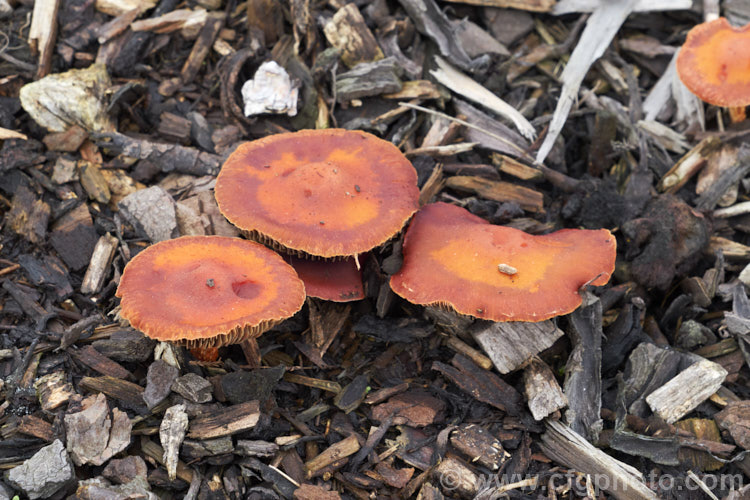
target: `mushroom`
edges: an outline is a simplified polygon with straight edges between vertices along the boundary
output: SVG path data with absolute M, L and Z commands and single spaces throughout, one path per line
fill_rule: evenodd
M 745 106 L 750 105 L 750 24 L 740 28 L 734 28 L 724 17 L 712 21 L 699 24 L 690 30 L 677 58 L 677 70 L 681 80 L 691 92 L 704 101 L 717 106 L 728 107 L 733 121 L 741 121 L 745 119 Z
M 355 261 L 354 257 L 348 257 L 334 261 L 305 259 L 297 256 L 290 255 L 285 257 L 304 283 L 306 292 L 308 296 L 335 302 L 346 302 L 364 299 L 364 292 L 361 270 Z
M 403 245 L 404 261 L 400 270 L 391 277 L 390 285 L 396 294 L 415 304 L 441 306 L 461 314 L 494 321 L 519 321 L 536 322 L 572 312 L 583 302 L 578 290 L 586 284 L 605 285 L 614 269 L 616 245 L 613 235 L 607 229 L 595 230 L 564 229 L 544 235 L 534 236 L 513 228 L 493 225 L 462 208 L 444 203 L 435 203 L 423 207 L 416 215 L 407 229 Z
M 140 252 L 125 267 L 115 296 L 121 297 L 120 316 L 130 322 L 132 326 L 154 339 L 173 342 L 193 348 L 207 348 L 251 341 L 270 328 L 296 313 L 303 305 L 305 298 L 304 286 L 294 270 L 275 252 L 257 243 L 235 238 L 215 236 L 186 236 L 157 243 Z
M 290 261 L 300 274 L 311 296 L 341 302 L 364 298 L 358 256 L 385 242 L 397 234 L 417 209 L 419 193 L 416 170 L 396 146 L 369 133 L 339 129 L 325 129 L 279 134 L 242 144 L 225 162 L 217 178 L 215 194 L 220 210 L 230 222 L 244 231 L 247 236 L 285 253 L 302 258 Z M 302 260 L 311 258 L 334 259 L 348 259 L 350 264 L 323 262 L 304 264 Z M 326 276 L 332 277 L 330 283 L 324 284 Z
M 240 145 L 225 162 L 217 178 L 215 194 L 220 210 L 231 223 L 250 234 L 252 238 L 289 253 L 326 258 L 353 256 L 367 251 L 385 242 L 397 234 L 418 208 L 417 171 L 395 145 L 364 132 L 339 129 L 321 130 L 307 130 L 270 136 Z

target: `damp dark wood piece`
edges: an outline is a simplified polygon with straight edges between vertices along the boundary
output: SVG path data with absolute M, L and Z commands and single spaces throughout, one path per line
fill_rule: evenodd
M 541 447 L 545 455 L 562 464 L 574 470 L 607 480 L 606 488 L 602 479 L 600 486 L 619 500 L 657 500 L 658 496 L 645 485 L 643 475 L 636 469 L 611 457 L 589 443 L 581 436 L 568 427 L 558 421 L 546 421 L 547 430 L 541 437 Z
M 295 490 L 299 486 L 291 481 L 289 477 L 281 472 L 275 467 L 270 466 L 253 457 L 248 457 L 239 461 L 238 464 L 248 469 L 259 476 L 265 481 L 273 485 L 273 489 L 274 495 L 280 493 L 283 498 L 292 498 Z
M 32 243 L 40 244 L 46 240 L 47 232 L 47 227 L 50 217 L 51 211 L 50 207 L 47 203 L 37 196 L 27 186 L 20 186 L 16 191 L 12 199 L 10 208 L 5 217 L 5 221 L 8 228 Z
M 95 349 L 104 355 L 117 361 L 142 362 L 148 359 L 152 354 L 156 341 L 150 339 L 140 332 L 131 328 L 126 328 L 113 332 L 108 339 L 97 340 L 92 344 Z
M 475 424 L 465 424 L 460 426 L 450 434 L 450 444 L 462 453 L 473 462 L 477 462 L 488 469 L 495 471 L 501 468 L 506 461 L 510 458 L 510 454 L 504 450 L 502 443 L 487 430 Z
M 161 115 L 158 129 L 159 135 L 168 140 L 182 144 L 186 144 L 189 143 L 192 124 L 188 119 L 173 113 L 164 111 Z
M 38 329 L 41 329 L 52 314 L 45 310 L 38 302 L 36 295 L 33 290 L 21 286 L 10 280 L 2 280 L 2 287 L 16 302 L 27 315 L 35 321 Z
M 332 491 L 321 485 L 316 485 L 305 483 L 300 485 L 300 487 L 294 491 L 294 500 L 340 500 L 341 498 L 340 494 L 336 491 Z
M 78 163 L 78 167 L 80 179 L 80 183 L 87 193 L 89 198 L 103 204 L 109 203 L 111 196 L 109 185 L 101 170 L 100 165 L 83 160 Z
M 456 26 L 446 15 L 434 0 L 398 0 L 407 13 L 419 32 L 425 35 L 437 44 L 442 55 L 446 57 L 452 63 L 467 71 L 473 72 L 480 69 L 485 61 L 480 60 L 476 61 L 471 59 L 464 48 L 457 42 L 458 38 Z
M 318 348 L 321 355 L 326 352 L 328 348 L 333 341 L 341 332 L 351 313 L 351 305 L 347 303 L 343 304 L 338 304 L 328 301 L 308 299 L 310 334 L 310 342 L 314 347 Z
M 275 456 L 279 450 L 279 446 L 275 443 L 266 441 L 250 440 L 243 440 L 241 439 L 237 441 L 236 448 L 236 453 L 246 456 L 269 457 Z
M 73 271 L 81 270 L 88 264 L 98 237 L 93 225 L 93 220 L 86 204 L 82 203 L 59 218 L 52 224 L 49 241 L 65 264 Z
M 266 401 L 272 397 L 274 388 L 284 374 L 285 370 L 284 365 L 279 365 L 272 368 L 255 369 L 250 371 L 242 370 L 231 372 L 220 377 L 220 386 L 224 396 L 228 401 L 234 404 L 244 403 L 253 400 Z
M 213 386 L 204 378 L 194 373 L 188 373 L 177 378 L 171 385 L 172 390 L 185 398 L 189 401 L 196 403 L 205 403 L 210 402 L 213 398 L 212 390 Z
M 146 160 L 160 167 L 161 171 L 165 173 L 173 172 L 200 176 L 217 174 L 222 162 L 219 156 L 206 152 L 202 152 L 197 149 L 178 145 L 153 142 L 146 140 L 136 139 L 117 133 L 101 134 L 95 136 L 97 145 L 128 157 Z
M 425 306 L 423 313 L 424 317 L 433 324 L 441 331 L 445 332 L 453 336 L 462 337 L 470 328 L 475 322 L 474 318 L 469 316 L 457 314 L 455 312 L 432 306 Z M 450 346 L 450 339 L 445 342 Z M 492 367 L 482 366 L 488 369 Z
M 107 65 L 111 69 L 113 74 L 125 77 L 132 75 L 133 68 L 140 62 L 147 45 L 151 42 L 155 35 L 147 31 L 140 31 L 136 32 L 128 30 L 121 36 L 113 38 L 102 46 L 101 51 L 104 54 Z M 178 2 L 177 0 L 161 0 L 147 19 L 154 19 L 173 11 Z
M 181 454 L 183 458 L 189 461 L 203 459 L 207 457 L 226 455 L 235 452 L 239 454 L 246 454 L 240 449 L 235 450 L 230 436 L 225 437 L 205 440 L 183 440 L 181 448 Z
M 49 134 L 44 137 L 43 141 L 48 150 L 55 151 L 74 152 L 78 150 L 82 144 L 88 137 L 88 132 L 75 124 L 63 132 Z
M 387 58 L 374 62 L 360 63 L 350 70 L 337 76 L 336 81 L 336 97 L 339 102 L 345 102 L 360 98 L 392 93 L 399 91 L 403 85 L 400 78 L 401 70 L 395 59 Z
M 601 373 L 602 312 L 599 299 L 588 293 L 584 297 L 584 303 L 569 316 L 570 324 L 569 333 L 573 347 L 566 366 L 566 379 L 564 385 L 564 391 L 568 401 L 568 409 L 565 413 L 565 417 L 572 430 L 595 441 L 602 428 L 602 422 L 600 417 L 601 407 L 601 390 L 602 386 Z
M 656 287 L 664 290 L 671 284 L 675 276 L 692 267 L 709 241 L 709 226 L 708 221 L 679 198 L 671 195 L 661 195 L 649 201 L 640 217 L 629 220 L 621 226 L 623 234 L 629 238 L 625 246 L 625 256 L 632 258 L 630 270 L 633 280 L 646 287 Z
M 461 192 L 467 192 L 478 195 L 483 198 L 500 202 L 514 202 L 519 204 L 523 209 L 533 213 L 544 213 L 544 199 L 543 194 L 535 190 L 507 182 L 490 180 L 482 177 L 474 176 L 453 176 L 446 179 L 446 187 Z
M 630 354 L 623 376 L 622 381 L 618 389 L 618 399 L 622 401 L 623 409 L 629 414 L 640 417 L 644 417 L 651 412 L 645 401 L 646 396 L 660 387 L 678 373 L 683 358 L 678 352 L 668 349 L 658 347 L 650 343 L 644 342 L 635 348 Z
M 437 361 L 433 362 L 432 369 L 439 372 L 449 379 L 465 392 L 479 401 L 483 402 L 514 416 L 520 416 L 523 412 L 523 400 L 521 395 L 511 386 L 490 371 L 481 369 L 468 358 L 460 354 L 456 354 L 451 361 L 452 366 Z
M 386 402 L 374 407 L 372 411 L 372 419 L 378 422 L 386 421 L 391 418 L 395 425 L 408 425 L 412 427 L 423 427 L 444 421 L 445 415 L 445 403 L 425 392 L 420 390 L 412 390 L 393 396 Z
M 432 476 L 436 484 L 440 484 L 445 494 L 450 496 L 457 495 L 461 498 L 474 498 L 477 496 L 480 479 L 476 472 L 463 460 L 453 454 L 449 454 L 432 470 Z
M 107 376 L 99 377 L 85 377 L 81 380 L 80 384 L 83 389 L 90 391 L 102 393 L 109 397 L 118 400 L 123 407 L 137 412 L 140 414 L 148 413 L 148 409 L 143 399 L 144 389 L 138 385 L 118 378 Z
M 364 400 L 367 394 L 369 385 L 369 377 L 365 375 L 358 375 L 348 384 L 341 389 L 343 390 L 335 396 L 333 402 L 337 407 L 346 413 L 349 413 L 359 407 L 359 406 Z
M 248 402 L 234 405 L 216 410 L 211 410 L 191 420 L 188 434 L 188 438 L 193 439 L 207 439 L 220 437 L 235 434 L 252 428 L 257 424 L 261 414 L 258 401 L 250 401 Z
M 330 472 L 341 467 L 348 461 L 348 457 L 357 452 L 360 448 L 360 443 L 357 435 L 353 434 L 333 444 L 318 455 L 305 463 L 306 475 L 308 479 L 318 476 L 326 472 Z
M 100 374 L 123 379 L 133 379 L 132 373 L 126 369 L 120 364 L 101 354 L 94 347 L 89 345 L 77 350 L 71 352 L 72 356 L 79 362 L 91 368 Z
M 631 429 L 629 425 L 636 417 L 618 417 L 614 432 L 608 442 L 610 448 L 634 456 L 643 457 L 663 465 L 676 466 L 680 464 L 679 454 L 681 446 L 679 441 L 674 435 L 664 436 L 654 436 L 646 434 L 646 428 L 639 428 Z
M 153 362 L 149 365 L 146 377 L 146 385 L 143 396 L 144 401 L 148 408 L 152 409 L 167 398 L 171 391 L 172 385 L 179 375 L 179 370 L 173 366 L 160 359 Z
M 615 373 L 630 352 L 640 343 L 648 340 L 647 335 L 643 331 L 640 325 L 640 311 L 631 304 L 627 304 L 620 310 L 615 322 L 606 329 L 606 340 L 602 348 L 602 373 L 606 375 L 610 375 Z
M 47 442 L 52 442 L 57 437 L 52 424 L 34 415 L 26 415 L 22 417 L 17 429 L 18 432 L 23 434 L 41 439 Z
M 743 400 L 729 403 L 723 410 L 715 415 L 714 418 L 720 427 L 728 431 L 735 443 L 746 450 L 750 450 L 750 400 Z
M 0 172 L 6 172 L 15 169 L 28 167 L 43 162 L 46 158 L 41 154 L 42 148 L 41 143 L 35 140 L 8 139 L 3 141 L 3 146 L 0 150 Z
M 104 318 L 97 314 L 95 314 L 84 318 L 71 325 L 64 330 L 61 338 L 59 350 L 63 350 L 74 344 L 85 334 L 90 333 L 99 325 L 104 322 Z
M 191 51 L 180 72 L 180 80 L 183 85 L 193 82 L 199 70 L 224 24 L 224 14 L 220 13 L 209 14 L 207 21 L 201 29 Z
M 407 343 L 417 339 L 424 338 L 434 334 L 435 330 L 434 326 L 420 319 L 414 318 L 378 318 L 374 316 L 364 315 L 358 320 L 353 327 L 354 331 L 361 335 L 369 335 L 383 342 L 402 342 Z
M 409 383 L 405 382 L 392 387 L 386 387 L 370 393 L 365 399 L 366 404 L 377 404 L 387 399 L 396 394 L 406 391 L 409 387 Z
M 56 301 L 60 302 L 72 295 L 73 291 L 68 272 L 64 265 L 59 259 L 52 255 L 47 255 L 43 256 L 39 259 L 31 255 L 26 254 L 19 256 L 18 261 L 26 273 L 29 279 L 35 286 L 44 288 L 51 289 L 55 296 Z
M 484 321 L 476 322 L 470 331 L 476 341 L 492 361 L 500 373 L 505 374 L 513 371 L 537 354 L 553 345 L 556 340 L 563 336 L 563 332 L 550 319 L 542 322 L 533 323 L 527 322 L 494 322 Z

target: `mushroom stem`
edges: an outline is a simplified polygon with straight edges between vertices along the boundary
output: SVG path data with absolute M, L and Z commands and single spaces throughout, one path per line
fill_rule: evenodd
M 240 343 L 243 353 L 249 366 L 254 369 L 261 367 L 261 353 L 256 338 L 250 338 Z
M 740 106 L 738 107 L 729 107 L 729 111 L 730 119 L 732 123 L 738 123 L 742 122 L 747 118 L 746 111 L 746 106 Z
M 204 362 L 213 362 L 218 360 L 219 356 L 219 352 L 218 347 L 198 347 L 188 350 L 191 354 L 196 360 Z

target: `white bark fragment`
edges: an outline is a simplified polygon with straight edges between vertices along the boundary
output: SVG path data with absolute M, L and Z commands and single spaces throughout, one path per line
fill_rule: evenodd
M 246 81 L 241 90 L 244 103 L 244 112 L 246 116 L 250 116 L 267 113 L 281 114 L 285 113 L 291 117 L 297 114 L 298 87 L 294 85 L 286 71 L 280 65 L 273 61 L 269 61 L 262 64 L 256 72 L 253 79 Z

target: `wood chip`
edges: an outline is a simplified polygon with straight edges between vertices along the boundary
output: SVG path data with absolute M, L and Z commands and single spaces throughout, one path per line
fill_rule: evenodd
M 675 422 L 695 408 L 718 390 L 727 375 L 727 371 L 716 363 L 706 360 L 702 360 L 690 366 L 668 382 L 647 396 L 646 401 L 654 412 L 668 423 Z
M 355 3 L 348 3 L 335 13 L 331 20 L 326 23 L 323 28 L 326 37 L 331 45 L 341 50 L 341 60 L 351 69 L 359 63 L 376 61 L 384 57 L 383 53 Z
M 446 179 L 446 187 L 458 190 L 464 192 L 469 192 L 490 200 L 501 202 L 513 202 L 517 203 L 525 210 L 535 213 L 544 213 L 544 198 L 543 194 L 532 189 L 523 187 L 516 184 L 500 181 L 496 181 L 474 176 L 454 176 Z
M 436 56 L 435 60 L 438 66 L 437 70 L 429 71 L 439 82 L 466 98 L 480 104 L 512 122 L 523 136 L 532 141 L 536 135 L 533 125 L 519 112 L 487 89 L 459 71 L 442 58 Z
M 643 475 L 636 469 L 611 457 L 588 442 L 582 437 L 560 422 L 556 421 L 546 421 L 547 432 L 542 435 L 542 450 L 549 457 L 577 471 L 583 472 L 595 479 L 595 485 L 610 493 L 619 500 L 657 500 L 657 496 L 643 481 Z
M 547 364 L 537 358 L 532 358 L 525 368 L 523 376 L 525 393 L 528 401 L 528 406 L 535 420 L 541 420 L 568 405 L 568 399 L 563 392 L 552 371 Z
M 306 477 L 309 479 L 318 476 L 325 470 L 340 467 L 345 459 L 359 450 L 360 445 L 356 435 L 352 434 L 346 438 L 335 443 L 315 457 L 305 463 Z
M 182 444 L 188 425 L 188 416 L 185 411 L 185 404 L 178 404 L 167 409 L 161 422 L 159 429 L 159 437 L 164 450 L 163 459 L 170 479 L 174 480 L 177 474 L 178 458 L 181 444 Z
M 549 347 L 564 334 L 550 319 L 545 321 L 533 323 L 527 322 L 482 322 L 475 325 L 471 330 L 471 334 L 490 359 L 500 373 L 509 373 L 518 368 L 541 351 Z
M 259 401 L 249 401 L 249 402 L 213 410 L 193 419 L 190 423 L 188 437 L 192 439 L 208 439 L 230 435 L 245 431 L 254 427 L 258 423 L 260 416 Z

